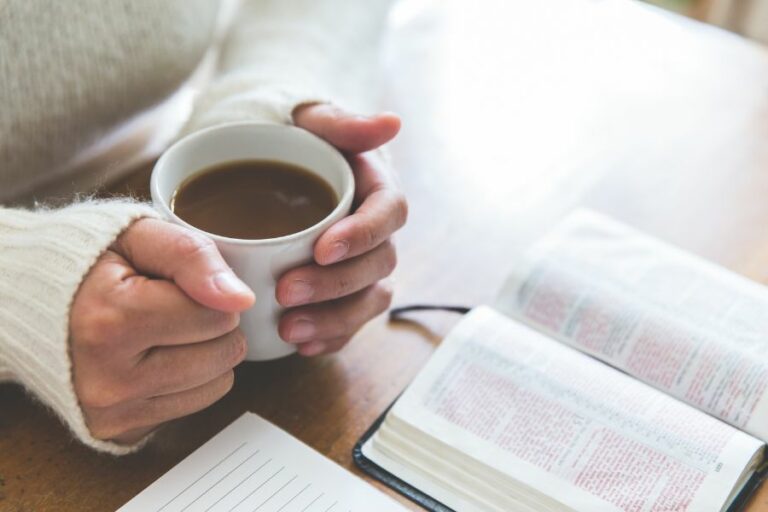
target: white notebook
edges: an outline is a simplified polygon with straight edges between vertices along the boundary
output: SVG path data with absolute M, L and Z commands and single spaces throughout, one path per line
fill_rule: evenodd
M 245 413 L 235 421 L 122 507 L 117 512 L 254 512 L 396 512 L 407 510 L 393 500 L 277 427 L 253 413 Z

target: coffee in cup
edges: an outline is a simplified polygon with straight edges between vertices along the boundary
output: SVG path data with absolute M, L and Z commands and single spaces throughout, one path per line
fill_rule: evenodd
M 277 238 L 302 231 L 318 223 L 332 212 L 338 203 L 338 198 L 332 187 L 326 181 L 309 170 L 289 163 L 273 160 L 241 160 L 222 163 L 198 172 L 183 182 L 175 192 L 171 201 L 171 210 L 184 221 L 206 232 L 232 238 L 251 240 Z

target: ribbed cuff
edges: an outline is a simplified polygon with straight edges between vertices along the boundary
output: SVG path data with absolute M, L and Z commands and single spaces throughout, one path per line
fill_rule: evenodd
M 194 112 L 182 131 L 181 136 L 209 127 L 236 122 L 250 121 L 280 124 L 292 124 L 292 112 L 298 105 L 314 103 L 330 103 L 331 99 L 328 95 L 318 91 L 298 88 L 294 85 L 287 85 L 260 80 L 249 75 L 231 75 L 221 79 L 197 100 Z
M 129 453 L 139 448 L 142 443 L 130 446 L 95 439 L 88 429 L 73 387 L 68 342 L 70 306 L 82 280 L 99 257 L 129 224 L 142 217 L 158 217 L 157 212 L 147 205 L 128 201 L 86 201 L 60 210 L 34 211 L 0 209 L 0 370 L 4 367 L 20 382 L 56 413 L 82 442 L 97 450 L 118 455 Z

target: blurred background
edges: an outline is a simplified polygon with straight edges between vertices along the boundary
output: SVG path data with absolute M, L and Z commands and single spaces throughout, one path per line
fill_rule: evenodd
M 768 0 L 647 0 L 648 2 L 724 28 L 768 44 Z

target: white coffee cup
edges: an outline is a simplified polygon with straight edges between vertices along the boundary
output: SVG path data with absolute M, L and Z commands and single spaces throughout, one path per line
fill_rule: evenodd
M 290 126 L 256 123 L 237 123 L 209 128 L 186 136 L 171 146 L 159 159 L 153 169 L 150 186 L 154 206 L 169 220 L 210 237 L 215 243 L 226 261 L 238 276 L 254 291 L 256 298 L 254 306 L 241 314 L 240 326 L 248 341 L 247 359 L 254 361 L 275 359 L 295 352 L 295 346 L 284 342 L 279 336 L 277 327 L 282 308 L 275 299 L 275 283 L 286 270 L 312 261 L 314 243 L 323 232 L 350 212 L 354 191 L 353 174 L 345 158 L 331 145 L 305 130 Z M 174 193 L 186 179 L 202 170 L 221 163 L 248 159 L 264 159 L 281 161 L 300 166 L 323 178 L 336 192 L 339 202 L 335 209 L 320 222 L 300 232 L 276 238 L 256 240 L 235 239 L 203 231 L 185 222 L 173 213 L 170 206 Z

